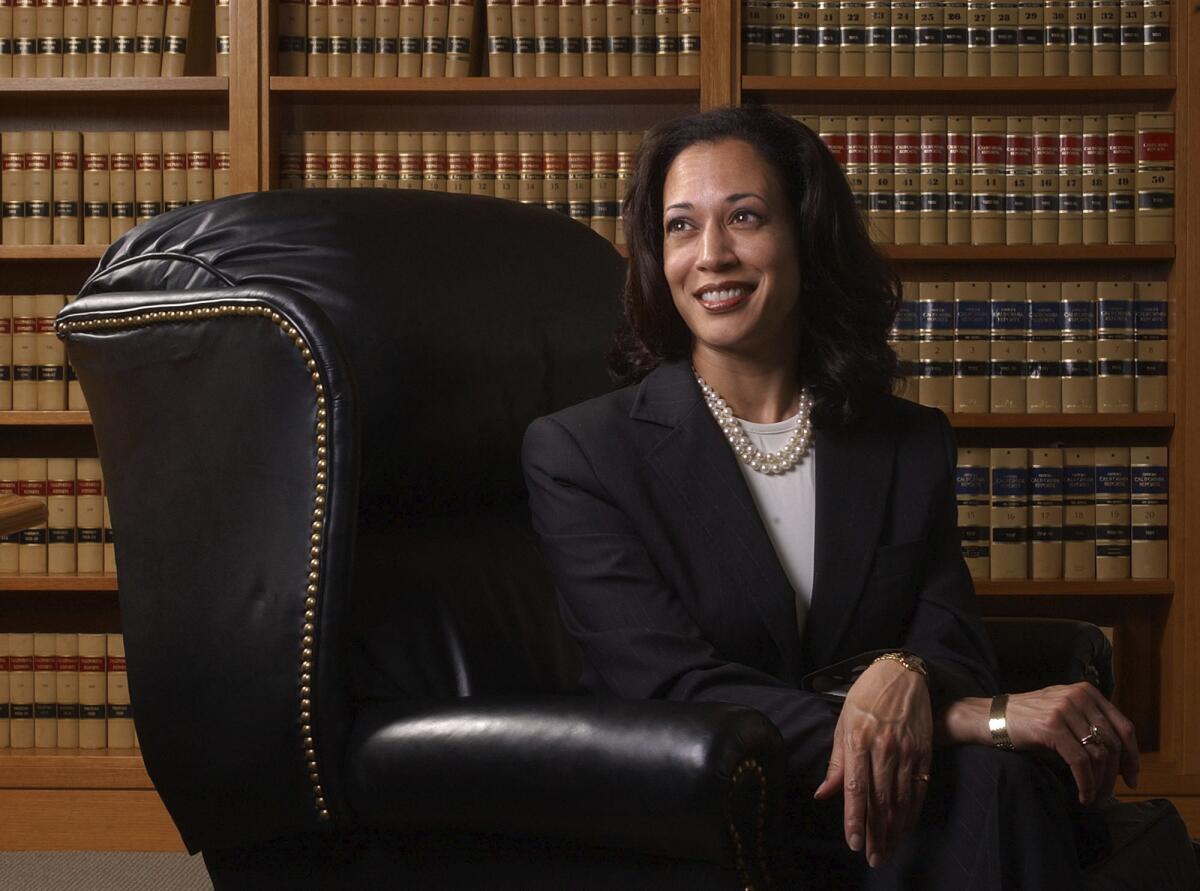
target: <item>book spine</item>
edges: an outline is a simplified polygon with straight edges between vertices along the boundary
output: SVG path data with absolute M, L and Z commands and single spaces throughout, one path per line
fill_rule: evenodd
M 326 135 L 324 131 L 303 131 L 302 135 L 303 157 L 303 188 L 327 188 L 327 168 Z
M 1005 148 L 1005 118 L 996 116 L 972 116 L 971 124 L 971 243 L 977 245 L 1004 244 L 1005 228 L 1004 218 L 1006 157 Z
M 630 76 L 632 69 L 632 16 L 630 0 L 606 0 L 606 36 L 607 75 L 612 76 Z M 743 15 L 749 14 L 749 8 L 745 8 Z M 514 0 L 514 17 L 516 13 L 516 0 Z M 516 31 L 514 18 L 514 36 Z M 517 59 L 514 55 L 514 67 Z M 760 36 L 760 50 L 762 49 Z
M 127 77 L 134 76 L 137 51 L 137 0 L 113 0 L 110 73 L 111 77 Z M 220 51 L 220 42 L 218 37 L 218 54 Z
M 1175 151 L 1174 114 L 1165 112 L 1141 112 L 1136 115 L 1137 145 L 1137 169 L 1136 176 L 1137 208 L 1135 220 L 1135 241 L 1139 244 L 1168 244 L 1174 242 Z
M 948 115 L 946 119 L 947 139 L 947 193 L 946 198 L 947 230 L 946 243 L 951 245 L 971 243 L 971 140 L 970 117 L 963 115 Z
M 1006 121 L 1005 154 L 1005 198 L 1004 210 L 1005 244 L 1014 245 L 1032 244 L 1033 143 L 1032 128 L 1032 118 L 1025 116 L 1009 116 Z
M 425 0 L 402 0 L 399 15 L 398 57 L 397 61 L 398 75 L 402 77 L 413 77 L 421 75 L 425 8 Z
M 868 230 L 873 241 L 878 244 L 893 244 L 895 239 L 895 146 L 894 119 L 890 116 L 870 116 L 868 120 Z M 844 157 L 848 148 L 844 117 L 823 115 L 820 119 L 820 137 L 837 157 L 840 152 Z
M 186 200 L 188 204 L 195 204 L 213 199 L 213 132 L 208 130 L 190 130 L 185 132 L 186 168 Z M 303 179 L 301 170 L 299 178 Z
M 133 227 L 135 219 L 135 174 L 134 134 L 127 132 L 111 132 L 109 136 L 110 158 L 109 162 L 110 180 L 110 242 Z
M 968 35 L 967 66 L 967 77 L 985 77 L 990 75 L 991 24 L 990 3 L 986 0 L 968 0 L 967 5 Z
M 422 151 L 422 132 L 399 132 L 397 136 L 398 158 L 398 187 L 402 190 L 421 190 L 423 186 L 424 168 L 424 159 Z
M 987 580 L 990 576 L 990 492 L 989 488 L 990 452 L 987 448 L 959 448 L 958 452 L 955 483 L 956 487 L 957 519 L 963 557 L 973 580 Z
M 870 176 L 869 117 L 865 115 L 846 115 L 845 120 L 845 157 L 843 169 L 853 197 L 856 208 L 865 224 L 869 225 L 870 213 Z
M 103 483 L 99 459 L 93 458 L 79 458 L 76 463 L 76 557 L 77 571 L 81 574 L 103 574 L 104 517 L 103 512 Z
M 1059 203 L 1058 244 L 1063 245 L 1083 244 L 1083 152 L 1082 133 L 1083 121 L 1081 116 L 1060 116 L 1059 131 Z
M 0 411 L 12 410 L 13 343 L 12 338 L 12 296 L 0 294 Z M 15 494 L 1 491 L 0 494 Z
M 0 535 L 0 575 L 17 575 L 19 570 L 20 531 Z M 18 471 L 18 460 L 13 458 L 0 457 L 0 495 L 17 495 L 19 490 Z
M 1131 502 L 1131 576 L 1136 579 L 1169 577 L 1169 498 L 1168 453 L 1166 447 L 1133 447 L 1130 452 Z
M 1036 116 L 1032 117 L 1033 163 L 1031 197 L 1031 238 L 1033 244 L 1058 244 L 1059 192 L 1059 152 L 1058 115 L 1050 116 Z
M 306 0 L 278 0 L 277 10 L 277 19 L 276 72 L 282 76 L 304 76 L 306 72 L 307 13 Z
M 421 77 L 442 77 L 446 75 L 446 60 L 447 32 L 449 17 L 449 7 L 448 0 L 426 0 L 423 19 L 421 53 Z
M 335 130 L 326 132 L 325 136 L 326 178 L 326 188 L 349 188 L 351 180 L 350 131 Z
M 915 0 L 915 32 L 914 71 L 916 77 L 939 77 L 943 75 L 944 8 L 941 0 Z
M 167 0 L 164 24 L 162 47 L 161 77 L 182 77 L 186 72 L 187 52 L 191 13 L 191 0 Z M 299 64 L 303 65 L 303 43 L 301 43 Z
M 106 634 L 78 634 L 79 672 L 79 748 L 87 750 L 103 749 L 106 745 L 106 705 L 107 701 L 106 664 Z
M 82 187 L 81 168 L 82 134 L 76 131 L 55 131 L 53 135 L 52 212 L 52 240 L 54 244 L 80 244 L 82 235 L 81 192 Z
M 0 132 L 0 199 L 2 206 L 0 213 L 0 243 L 7 245 L 24 245 L 25 189 L 24 167 L 25 159 L 25 133 L 20 131 L 14 132 Z
M 109 77 L 111 72 L 112 0 L 89 0 L 87 23 L 87 32 L 88 38 L 86 68 L 86 77 Z
M 149 220 L 163 212 L 163 174 L 162 157 L 163 139 L 161 131 L 140 131 L 135 134 L 135 162 L 134 189 L 136 222 L 141 223 Z
M 353 0 L 351 15 L 351 45 L 350 49 L 351 67 L 351 75 L 355 77 L 373 77 L 375 65 L 376 33 L 376 0 Z
M 398 75 L 399 68 L 401 0 L 377 0 L 375 9 L 373 59 L 373 76 L 378 77 L 394 77 Z
M 374 133 L 366 131 L 351 131 L 350 136 L 350 188 L 373 188 L 375 183 Z
M 768 0 L 768 23 L 766 39 L 767 47 L 768 73 L 775 76 L 790 76 L 792 35 L 791 28 L 791 0 Z M 665 73 L 656 68 L 656 74 Z M 662 9 L 661 5 L 657 8 Z
M 1144 45 L 1145 11 L 1144 0 L 1120 0 L 1120 58 L 1119 71 L 1122 76 L 1137 76 L 1144 74 Z
M 1135 405 L 1138 412 L 1159 412 L 1167 410 L 1168 332 L 1167 282 L 1163 281 L 1142 281 L 1135 284 L 1134 324 L 1135 350 Z
M 942 34 L 942 75 L 946 77 L 965 77 L 968 73 L 968 50 L 969 46 L 968 7 L 966 0 L 945 0 L 942 4 L 943 25 Z
M 655 22 L 656 6 L 654 0 L 632 0 L 631 9 L 631 75 L 636 76 L 652 76 L 655 72 Z M 764 0 L 760 5 L 764 40 L 769 40 L 769 0 Z M 766 43 L 764 44 L 762 57 L 763 65 L 768 64 Z
M 622 245 L 626 243 L 623 215 L 619 212 L 624 203 L 635 168 L 636 155 L 642 140 L 642 131 L 617 131 L 617 196 L 618 214 L 616 222 L 614 244 Z M 568 205 L 568 214 L 572 213 Z
M 892 16 L 890 0 L 869 0 L 865 3 L 866 39 L 864 69 L 866 77 L 890 77 L 891 61 L 891 30 Z M 815 51 L 816 41 L 815 20 L 816 8 L 815 3 L 802 4 L 795 1 L 791 3 L 793 18 L 793 38 L 791 74 L 812 76 L 815 72 Z M 802 26 L 807 29 L 804 34 L 797 33 Z
M 48 245 L 53 243 L 53 232 L 51 211 L 53 199 L 53 131 L 27 131 L 26 136 L 26 150 L 24 167 L 25 225 L 24 243 L 31 245 Z
M 28 633 L 9 633 L 9 684 L 10 746 L 15 749 L 33 748 L 35 743 L 34 714 L 34 644 L 33 635 Z
M 231 194 L 231 160 L 228 130 L 218 130 L 212 132 L 213 150 L 213 198 L 219 198 Z
M 990 48 L 989 59 L 989 76 L 1014 76 L 1018 74 L 1019 36 L 1019 8 L 1016 0 L 990 0 L 989 5 Z
M 469 134 L 471 179 L 470 194 L 496 197 L 496 167 L 494 141 L 493 135 L 489 132 L 475 132 Z
M 1127 413 L 1134 411 L 1134 329 L 1133 314 L 1134 284 L 1126 280 L 1097 283 L 1097 411 L 1101 413 Z
M 72 458 L 48 458 L 47 462 L 48 554 L 48 574 L 77 574 L 76 533 L 77 522 L 76 509 L 76 460 Z
M 47 525 L 43 523 L 35 527 L 25 529 L 20 532 L 19 573 L 23 575 L 47 575 Z M 17 467 L 18 477 L 18 494 L 24 497 L 38 498 L 45 505 L 47 494 L 46 458 L 19 458 Z
M 512 0 L 489 0 L 486 4 L 486 14 L 488 45 L 488 74 L 492 77 L 513 77 L 513 54 L 514 50 L 513 9 Z M 588 49 L 587 37 L 585 34 L 585 75 L 595 63 L 591 61 Z M 595 5 L 589 4 L 585 9 L 585 28 L 589 22 L 588 13 Z M 604 50 L 600 49 L 602 60 Z M 605 15 L 601 9 L 601 16 Z M 607 73 L 602 70 L 600 74 Z
M 991 476 L 991 540 L 990 573 L 992 580 L 1028 578 L 1028 560 L 1029 506 L 1027 457 L 1024 449 L 992 448 L 990 452 Z
M 424 131 L 421 135 L 422 169 L 422 190 L 428 191 L 443 192 L 447 191 L 447 146 L 446 133 L 439 131 Z
M 607 16 L 605 0 L 583 0 L 581 8 L 581 27 L 582 75 L 586 77 L 603 77 L 607 75 Z M 680 27 L 683 28 L 685 19 L 691 9 L 697 10 L 696 23 L 698 28 L 698 7 L 690 6 L 686 9 L 681 5 L 680 12 Z
M 1057 579 L 1063 577 L 1063 525 L 1064 503 L 1063 454 L 1060 448 L 1030 450 L 1029 490 L 1030 494 L 1030 548 L 1031 578 L 1036 579 Z
M 54 318 L 65 305 L 65 296 L 57 294 L 42 294 L 35 297 L 36 329 L 37 395 L 37 408 L 41 411 L 60 411 L 66 409 L 66 356 L 65 345 L 57 336 L 54 330 Z
M 1064 413 L 1094 413 L 1096 409 L 1096 282 L 1063 282 L 1062 287 L 1062 400 Z
M 1109 244 L 1133 244 L 1135 235 L 1134 221 L 1136 198 L 1135 180 L 1136 170 L 1135 120 L 1133 115 L 1111 113 L 1108 117 L 1107 150 L 1107 239 Z
M 1171 22 L 1171 7 L 1170 0 L 1144 0 L 1143 65 L 1143 74 L 1148 75 L 1161 76 L 1169 73 Z
M 473 55 L 475 10 L 473 0 L 456 0 L 449 7 L 447 28 L 445 73 L 447 77 L 468 77 L 471 73 L 471 60 Z M 574 10 L 573 14 L 567 15 L 571 28 L 577 31 L 581 24 L 581 11 L 577 0 L 573 0 L 560 7 L 560 15 L 564 9 Z M 571 72 L 575 74 L 582 74 L 582 59 L 580 37 L 576 35 L 571 58 L 578 62 L 579 71 Z
M 329 0 L 327 12 L 327 40 L 328 50 L 327 71 L 329 77 L 350 77 L 353 72 L 353 29 L 354 13 L 353 0 Z
M 1092 33 L 1092 0 L 1068 0 L 1069 41 L 1068 48 L 1068 75 L 1073 76 L 1090 76 L 1092 72 L 1092 55 L 1091 51 Z
M 372 146 L 373 150 L 374 182 L 376 187 L 394 190 L 398 188 L 398 141 L 396 132 L 376 132 L 373 136 Z M 302 176 L 302 160 L 300 166 Z
M 452 131 L 446 133 L 446 191 L 452 194 L 470 194 L 472 178 L 471 166 L 470 133 L 466 131 Z
M 329 34 L 328 29 L 329 17 L 328 0 L 306 0 L 306 75 L 312 77 L 326 77 L 329 72 Z
M 77 748 L 79 744 L 79 671 L 78 638 L 74 633 L 57 633 L 55 637 L 55 654 L 57 743 L 60 748 Z
M 569 131 L 568 136 L 568 151 L 567 155 L 568 171 L 568 212 L 571 217 L 582 224 L 590 226 L 591 216 L 591 187 L 592 171 L 591 138 L 590 133 L 583 131 Z
M 764 75 L 769 73 L 769 0 L 742 0 L 742 32 L 741 36 L 743 59 L 743 73 L 750 75 Z
M 165 131 L 162 135 L 162 184 L 163 212 L 169 211 L 187 206 L 188 177 L 187 170 L 187 136 L 185 131 Z
M 37 77 L 61 77 L 63 73 L 63 0 L 38 0 L 35 17 L 36 25 L 37 56 L 35 62 L 35 71 Z
M 1106 115 L 1085 115 L 1083 119 L 1082 150 L 1082 239 L 1084 244 L 1108 244 L 1108 123 Z
M 559 0 L 535 0 L 534 13 L 535 59 L 535 73 L 537 77 L 559 77 L 559 60 L 561 53 L 561 43 L 559 33 Z M 651 36 L 653 33 L 653 16 L 650 20 Z M 651 55 L 654 42 L 651 37 Z M 638 12 L 635 8 L 635 20 Z
M 107 575 L 116 575 L 117 569 L 114 538 L 108 499 L 105 495 L 103 502 L 104 543 L 103 548 L 103 572 Z
M 8 78 L 12 76 L 13 52 L 12 5 L 10 0 L 0 0 L 0 78 Z M 0 724 L 4 724 L 1 719 Z
M 894 207 L 893 244 L 916 244 L 920 242 L 921 170 L 921 140 L 919 115 L 896 115 L 893 120 L 893 171 Z
M 123 635 L 110 633 L 106 635 L 107 737 L 108 748 L 125 749 L 134 747 L 133 736 L 134 729 L 132 711 L 130 701 Z
M 83 243 L 88 244 L 108 244 L 110 239 L 110 183 L 109 160 L 109 134 L 105 132 L 88 132 L 83 134 L 82 183 L 83 213 Z
M 700 74 L 701 16 L 701 0 L 680 0 L 679 4 L 677 49 L 678 55 L 678 68 L 677 73 L 681 76 L 696 76 Z M 788 43 L 787 54 L 789 68 L 788 73 L 792 73 L 792 43 L 794 39 L 794 30 L 791 25 L 795 2 L 787 3 L 789 26 L 787 30 Z
M 19 411 L 37 410 L 38 400 L 38 348 L 36 298 L 29 295 L 12 295 L 12 409 Z
M 66 394 L 66 409 L 72 411 L 88 411 L 88 406 L 77 373 L 68 355 L 66 361 L 66 379 L 67 383 Z M 66 298 L 67 304 L 74 302 L 77 298 L 77 294 L 67 294 Z
M 915 72 L 916 28 L 915 0 L 893 0 L 891 12 L 891 53 L 890 76 L 895 77 L 913 77 Z
M 230 0 L 215 0 L 214 30 L 215 34 L 215 72 L 217 76 L 228 76 L 231 54 L 231 35 Z
M 14 0 L 12 14 L 13 57 L 12 64 L 12 76 L 17 77 L 37 77 L 37 52 L 38 48 L 37 29 L 37 13 L 35 0 Z
M 1044 0 L 1044 36 L 1042 72 L 1044 76 L 1067 76 L 1069 71 L 1069 59 L 1070 33 L 1068 0 Z
M 63 77 L 84 77 L 87 73 L 88 35 L 88 0 L 65 0 L 63 12 L 62 48 L 63 56 Z
M 1044 72 L 1045 10 L 1043 0 L 1022 0 L 1018 5 L 1018 26 L 1017 75 L 1022 76 L 1042 76 Z
M 954 408 L 955 308 L 953 283 L 921 281 L 918 288 L 917 320 L 919 335 L 919 376 L 918 397 L 921 404 L 937 408 L 950 413 Z
M 1130 449 L 1126 447 L 1096 448 L 1096 579 L 1126 579 L 1130 577 Z
M 157 77 L 161 75 L 162 67 L 162 45 L 165 21 L 165 13 L 164 0 L 138 0 L 136 20 L 136 43 L 134 65 L 134 75 L 140 77 Z
M 1120 74 L 1120 21 L 1121 13 L 1119 0 L 1092 0 L 1092 19 L 1093 23 L 1092 46 L 1092 76 L 1112 76 Z
M 544 162 L 542 146 L 542 136 L 541 132 L 523 131 L 518 134 L 519 180 L 518 200 L 524 204 L 542 205 L 544 198 Z
M 55 653 L 56 645 L 56 635 L 52 633 L 34 633 L 33 638 L 33 694 L 34 748 L 57 748 L 56 667 Z
M 952 283 L 954 291 L 955 323 L 953 408 L 956 413 L 986 413 L 990 411 L 990 331 L 991 325 L 990 288 L 987 282 L 960 281 Z
M 817 31 L 816 76 L 838 76 L 840 69 L 840 43 L 841 39 L 840 20 L 840 5 L 838 0 L 817 0 Z M 749 15 L 754 6 L 748 3 L 745 9 Z M 754 58 L 748 55 L 748 64 L 754 65 Z M 753 52 L 754 47 L 747 46 L 747 53 Z M 748 68 L 747 73 L 753 73 Z
M 542 133 L 543 207 L 569 217 L 568 182 L 568 137 L 566 131 L 547 131 Z
M 304 133 L 295 131 L 282 131 L 280 139 L 279 170 L 278 187 L 283 189 L 304 187 Z M 208 182 L 211 193 L 211 146 L 210 144 Z M 189 192 L 191 189 L 191 154 L 189 150 Z M 189 148 L 196 144 L 189 134 Z
M 654 75 L 659 76 L 674 76 L 678 74 L 678 0 L 657 0 L 655 20 L 655 62 Z M 786 74 L 790 72 L 789 46 L 786 39 L 790 37 L 787 26 L 789 15 L 788 0 L 771 0 L 770 7 L 771 17 L 769 59 L 771 73 Z M 562 70 L 563 76 L 569 76 L 569 72 Z M 566 36 L 564 32 L 564 55 Z
M 10 634 L 6 632 L 0 632 L 0 749 L 10 748 Z
M 920 357 L 917 303 L 919 294 L 919 283 L 915 281 L 907 281 L 902 283 L 900 307 L 894 320 L 890 336 L 892 346 L 897 356 L 902 377 L 896 395 L 914 402 L 919 401 L 919 361 Z
M 866 23 L 865 2 L 861 0 L 841 0 L 838 13 L 839 33 L 839 45 L 838 50 L 839 66 L 838 75 L 845 77 L 859 77 L 865 75 Z
M 600 234 L 611 242 L 615 239 L 615 226 L 619 211 L 616 188 L 617 158 L 617 140 L 615 131 L 592 131 L 591 136 L 591 146 L 592 166 L 591 189 L 592 209 L 590 225 L 592 229 Z
M 1030 325 L 1025 283 L 1015 282 L 992 282 L 991 287 L 991 350 L 990 383 L 991 413 L 1025 413 L 1027 381 L 1025 362 L 1027 333 Z
M 1030 282 L 1026 285 L 1029 308 L 1029 326 L 1026 347 L 1026 412 L 1031 413 L 1058 413 L 1062 411 L 1062 326 L 1061 282 Z

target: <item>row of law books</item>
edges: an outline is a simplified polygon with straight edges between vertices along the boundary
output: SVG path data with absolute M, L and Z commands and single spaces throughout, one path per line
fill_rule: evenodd
M 0 576 L 95 575 L 116 575 L 116 565 L 111 521 L 100 463 L 97 458 L 0 458 L 0 493 L 41 499 L 47 506 L 48 518 L 42 525 L 0 537 Z
M 231 192 L 228 130 L 130 132 L 26 131 L 0 132 L 0 201 L 4 210 L 0 224 L 0 243 L 7 245 L 107 244 L 137 224 L 172 209 L 225 196 Z
M 1170 36 L 1170 0 L 954 0 L 742 0 L 743 73 L 751 75 L 909 77 L 1076 76 L 1163 75 L 1169 74 Z
M 0 3 L 0 77 L 176 77 L 185 74 L 192 0 L 5 0 Z
M 1128 114 L 1015 116 L 973 115 L 793 115 L 821 137 L 841 165 L 875 242 L 884 244 L 1065 245 L 1086 244 L 1165 244 L 1174 242 L 1175 140 L 1173 112 L 1143 112 Z
M 890 338 L 906 376 L 900 395 L 948 413 L 1103 413 L 1158 412 L 1167 411 L 1168 329 L 1167 282 L 1161 281 L 988 282 L 984 281 L 925 281 L 903 283 L 903 300 Z
M 305 131 L 284 134 L 280 168 L 281 188 L 339 188 L 370 187 L 412 189 L 490 196 L 544 206 L 578 220 L 617 244 L 624 243 L 619 210 L 642 137 L 641 131 L 450 131 L 398 132 Z
M 86 410 L 87 406 L 79 383 L 66 357 L 65 346 L 55 333 L 54 321 L 57 314 L 73 296 L 56 294 L 20 295 L 0 295 L 0 411 L 41 411 Z
M 111 633 L 30 633 L 0 632 L 0 749 L 131 749 L 139 747 L 131 710 L 123 635 Z
M 962 552 L 973 578 L 979 579 L 1153 579 L 1169 577 L 1168 448 L 1151 446 L 1070 448 L 959 448 L 957 461 L 956 494 Z

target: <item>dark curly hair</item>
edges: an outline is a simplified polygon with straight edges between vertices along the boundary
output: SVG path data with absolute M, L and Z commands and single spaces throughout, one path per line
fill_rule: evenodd
M 800 122 L 761 106 L 718 109 L 665 122 L 650 130 L 642 144 L 621 213 L 631 258 L 623 297 L 624 313 L 609 359 L 610 372 L 619 385 L 636 383 L 662 362 L 691 355 L 691 333 L 675 308 L 663 270 L 663 188 L 670 165 L 683 150 L 695 143 L 739 138 L 755 148 L 780 177 L 794 218 L 801 278 L 800 311 L 800 378 L 815 400 L 814 419 L 819 423 L 844 423 L 859 415 L 870 401 L 891 391 L 899 375 L 899 364 L 887 337 L 900 303 L 900 281 L 890 264 L 874 247 L 839 164 L 820 138 Z

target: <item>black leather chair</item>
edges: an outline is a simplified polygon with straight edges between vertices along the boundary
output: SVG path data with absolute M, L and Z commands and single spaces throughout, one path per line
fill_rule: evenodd
M 503 201 L 426 193 L 355 190 L 245 194 L 169 213 L 135 229 L 114 244 L 58 324 L 91 407 L 115 527 L 131 691 L 146 766 L 190 851 L 203 851 L 216 887 L 593 888 L 768 888 L 767 835 L 781 778 L 780 737 L 765 717 L 743 706 L 610 700 L 582 695 L 576 686 L 579 655 L 559 624 L 554 598 L 529 532 L 518 453 L 529 420 L 607 389 L 603 358 L 615 319 L 624 263 L 605 241 L 563 216 Z M 1110 653 L 1099 630 L 1079 623 L 1043 622 L 1004 635 L 1032 686 L 1087 677 L 1111 685 Z

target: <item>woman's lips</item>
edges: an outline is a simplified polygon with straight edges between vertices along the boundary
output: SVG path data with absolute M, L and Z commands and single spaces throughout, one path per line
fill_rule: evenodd
M 699 303 L 703 306 L 706 311 L 715 314 L 725 313 L 735 309 L 749 299 L 751 292 L 747 292 L 742 295 L 719 301 L 706 301 L 697 297 Z

